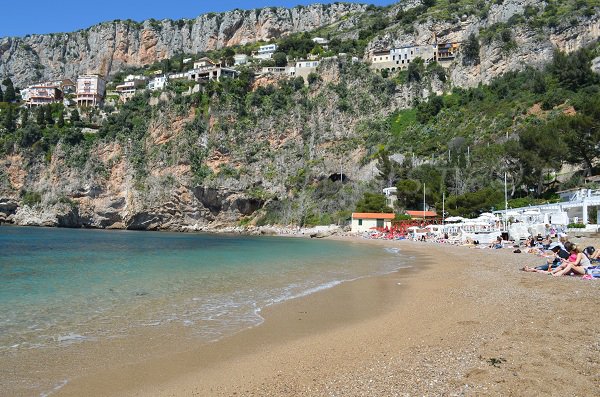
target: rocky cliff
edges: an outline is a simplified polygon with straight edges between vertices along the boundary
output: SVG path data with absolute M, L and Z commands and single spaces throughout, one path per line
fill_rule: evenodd
M 164 92 L 158 97 L 140 97 L 113 113 L 96 134 L 87 134 L 85 141 L 75 145 L 63 139 L 49 149 L 34 145 L 21 149 L 15 141 L 0 159 L 0 221 L 29 225 L 140 229 L 201 230 L 259 223 L 302 224 L 328 223 L 336 212 L 343 220 L 364 192 L 381 188 L 372 183 L 379 172 L 374 154 L 390 137 L 390 115 L 433 95 L 450 92 L 456 86 L 471 87 L 487 83 L 506 72 L 549 63 L 556 48 L 569 53 L 597 41 L 600 36 L 598 14 L 549 28 L 533 29 L 522 23 L 511 27 L 509 41 L 499 39 L 488 32 L 523 12 L 527 6 L 543 4 L 532 0 L 507 0 L 490 5 L 488 15 L 465 15 L 457 20 L 426 19 L 415 23 L 412 34 L 394 23 L 368 44 L 367 49 L 395 46 L 407 43 L 428 43 L 434 30 L 440 42 L 465 41 L 471 33 L 488 34 L 487 39 L 480 38 L 479 63 L 463 64 L 461 53 L 445 70 L 447 80 L 424 70 L 418 81 L 403 81 L 398 74 L 384 77 L 369 70 L 367 63 L 354 61 L 349 57 L 336 57 L 323 61 L 317 70 L 319 77 L 308 86 L 265 75 L 243 89 L 236 83 L 218 83 L 189 96 Z M 365 7 L 339 4 L 291 9 L 269 9 L 202 16 L 191 22 L 147 21 L 141 26 L 125 22 L 114 22 L 60 37 L 49 35 L 3 40 L 1 69 L 10 66 L 13 73 L 26 81 L 32 72 L 19 57 L 32 54 L 31 62 L 49 65 L 36 70 L 48 77 L 83 71 L 95 64 L 101 64 L 105 74 L 124 66 L 144 64 L 179 51 L 193 52 L 260 39 L 265 39 L 330 23 L 349 13 L 361 11 Z M 496 133 L 515 132 L 519 112 L 498 125 Z M 441 133 L 443 125 L 419 127 L 424 139 Z M 356 14 L 339 34 L 355 34 L 350 26 L 361 22 Z M 447 141 L 432 142 L 432 153 L 447 150 Z M 391 19 L 402 6 L 398 5 L 385 10 Z M 469 119 L 469 115 L 450 114 L 448 120 Z M 460 139 L 488 143 L 485 138 L 464 136 Z
M 600 14 L 596 13 L 587 17 L 572 17 L 570 23 L 562 23 L 553 27 L 533 28 L 525 24 L 518 24 L 509 27 L 511 34 L 511 46 L 496 37 L 492 37 L 488 40 L 481 40 L 481 34 L 507 23 L 516 17 L 522 16 L 527 7 L 537 10 L 542 10 L 546 3 L 538 0 L 506 0 L 492 3 L 486 15 L 479 15 L 472 12 L 463 14 L 459 19 L 443 20 L 430 18 L 414 25 L 414 31 L 407 34 L 399 23 L 390 27 L 385 32 L 369 43 L 367 50 L 400 47 L 408 43 L 425 44 L 456 42 L 465 43 L 471 33 L 480 38 L 481 44 L 479 55 L 481 62 L 474 65 L 462 64 L 462 53 L 449 67 L 451 80 L 456 87 L 474 87 L 481 83 L 486 84 L 495 78 L 507 72 L 521 70 L 528 65 L 539 69 L 551 60 L 555 50 L 569 53 L 596 42 L 600 36 Z M 402 4 L 406 7 L 414 7 L 414 3 Z
M 324 5 L 316 4 L 287 9 L 274 7 L 252 10 L 235 10 L 223 13 L 205 14 L 193 19 L 155 21 L 147 20 L 142 23 L 130 21 L 115 21 L 99 24 L 88 29 L 67 33 L 32 35 L 21 38 L 9 37 L 0 39 L 0 76 L 11 76 L 18 87 L 40 80 L 67 77 L 71 78 L 83 73 L 97 73 L 108 75 L 127 66 L 143 66 L 179 53 L 197 53 L 222 47 L 278 38 L 291 33 L 309 31 L 340 20 L 344 16 L 365 10 L 365 5 L 342 3 Z

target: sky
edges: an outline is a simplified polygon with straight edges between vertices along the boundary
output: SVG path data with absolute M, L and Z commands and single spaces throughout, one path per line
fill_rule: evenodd
M 317 2 L 322 3 L 331 3 L 335 1 L 323 0 L 245 0 L 241 1 L 221 0 L 206 1 L 202 0 L 102 0 L 92 1 L 70 0 L 11 0 L 2 2 L 2 15 L 0 19 L 0 37 L 48 33 L 69 32 L 89 27 L 100 22 L 118 19 L 124 20 L 129 19 L 140 21 L 151 18 L 158 19 L 171 19 L 194 18 L 203 13 L 228 11 L 236 8 L 249 9 L 275 6 L 292 7 L 299 4 L 306 5 Z M 345 0 L 349 2 L 364 3 L 379 5 L 387 5 L 397 2 L 394 0 Z

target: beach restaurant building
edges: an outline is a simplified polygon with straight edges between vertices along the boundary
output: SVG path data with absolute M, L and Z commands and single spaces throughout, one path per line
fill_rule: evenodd
M 352 217 L 351 230 L 354 233 L 360 233 L 378 228 L 391 228 L 391 221 L 395 218 L 395 214 L 391 213 L 352 213 Z
M 436 212 L 434 211 L 412 210 L 407 210 L 406 213 L 407 215 L 411 216 L 411 219 L 414 220 L 432 219 L 437 217 L 438 216 Z

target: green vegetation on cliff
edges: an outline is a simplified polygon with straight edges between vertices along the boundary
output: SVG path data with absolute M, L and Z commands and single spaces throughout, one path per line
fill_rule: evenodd
M 11 190 L 7 174 L 13 161 L 28 169 L 18 193 L 22 203 L 30 205 L 68 201 L 75 208 L 82 196 L 94 198 L 99 191 L 140 201 L 149 217 L 157 214 L 164 203 L 169 214 L 177 212 L 175 204 L 186 191 L 200 210 L 189 219 L 214 218 L 234 205 L 238 218 L 225 218 L 224 222 L 309 225 L 345 222 L 351 211 L 389 211 L 380 194 L 382 187 L 397 186 L 399 197 L 397 210 L 421 208 L 424 192 L 428 204 L 439 208 L 445 195 L 447 212 L 454 215 L 472 215 L 504 206 L 504 176 L 508 179 L 510 201 L 516 205 L 554 200 L 556 190 L 581 185 L 584 176 L 596 173 L 600 149 L 600 79 L 591 70 L 591 60 L 599 55 L 597 45 L 565 55 L 559 51 L 545 68 L 524 67 L 521 71 L 506 73 L 487 84 L 467 89 L 452 86 L 451 71 L 436 63 L 411 62 L 407 70 L 395 73 L 375 73 L 364 63 L 347 56 L 324 58 L 316 72 L 307 77 L 253 77 L 250 69 L 242 69 L 238 78 L 211 82 L 195 87 L 195 82 L 176 82 L 160 92 L 142 92 L 126 103 L 97 109 L 69 109 L 59 104 L 27 110 L 10 101 L 0 103 L 0 154 L 6 159 L 0 182 L 2 193 Z M 278 41 L 280 53 L 272 63 L 282 63 L 285 57 L 302 57 L 311 52 L 325 56 L 340 52 L 360 55 L 373 38 L 400 24 L 411 25 L 418 19 L 436 18 L 442 20 L 490 12 L 496 2 L 448 1 L 429 1 L 416 8 L 391 13 L 392 7 L 372 7 L 358 18 L 359 34 L 344 36 L 343 29 L 291 35 Z M 474 68 L 482 62 L 481 48 L 493 42 L 504 56 L 514 50 L 516 27 L 552 28 L 551 17 L 566 27 L 564 13 L 583 19 L 597 2 L 549 2 L 543 9 L 526 8 L 523 15 L 472 34 L 462 46 L 459 66 Z M 129 73 L 185 70 L 192 66 L 180 54 L 144 69 L 128 69 L 114 77 L 113 85 Z M 208 55 L 231 62 L 232 48 L 192 56 Z M 327 50 L 310 39 L 320 32 L 331 41 Z M 258 43 L 236 48 L 236 52 L 250 52 Z M 565 164 L 576 170 L 567 175 L 559 175 Z M 2 99 L 10 93 L 10 84 L 3 82 Z

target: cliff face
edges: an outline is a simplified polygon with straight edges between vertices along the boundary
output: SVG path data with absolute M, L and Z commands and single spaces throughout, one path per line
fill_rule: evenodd
M 569 53 L 594 43 L 600 38 L 600 15 L 596 14 L 590 17 L 580 19 L 566 27 L 546 28 L 541 31 L 520 26 L 510 29 L 515 44 L 508 51 L 500 40 L 482 41 L 479 55 L 481 62 L 476 65 L 463 65 L 460 51 L 456 61 L 449 66 L 451 82 L 458 87 L 474 87 L 481 83 L 486 84 L 495 78 L 507 72 L 521 70 L 527 66 L 541 68 L 551 60 L 555 50 Z M 431 44 L 435 41 L 431 32 L 435 32 L 438 43 L 460 42 L 464 44 L 472 33 L 478 36 L 484 31 L 498 24 L 507 23 L 512 17 L 523 14 L 526 7 L 542 7 L 540 0 L 507 0 L 490 6 L 488 14 L 485 18 L 475 15 L 467 16 L 455 21 L 428 20 L 416 25 L 413 33 L 403 33 L 403 29 L 392 27 L 385 34 L 369 43 L 367 50 L 398 47 L 408 43 Z
M 247 11 L 237 10 L 216 14 L 204 14 L 195 19 L 174 21 L 170 20 L 155 21 L 147 20 L 140 24 L 130 21 L 116 21 L 99 24 L 88 29 L 70 33 L 33 35 L 22 38 L 0 38 L 0 76 L 11 76 L 18 87 L 40 80 L 64 77 L 75 77 L 79 74 L 90 72 L 108 75 L 126 66 L 142 66 L 181 53 L 196 53 L 228 46 L 278 38 L 291 33 L 308 31 L 333 23 L 350 14 L 363 11 L 366 5 L 336 3 L 328 5 L 316 4 L 304 7 L 300 6 L 290 9 L 273 7 Z
M 243 218 L 250 222 L 267 207 L 282 209 L 285 224 L 297 223 L 308 209 L 332 213 L 350 206 L 362 193 L 361 181 L 370 179 L 375 173 L 373 161 L 360 143 L 367 132 L 357 126 L 374 116 L 384 116 L 397 106 L 406 106 L 408 101 L 405 92 L 370 72 L 365 64 L 342 58 L 323 62 L 321 69 L 324 81 L 309 89 L 300 86 L 289 90 L 285 100 L 276 93 L 264 93 L 244 116 L 240 110 L 239 98 L 214 97 L 205 117 L 195 104 L 183 111 L 167 96 L 158 101 L 151 101 L 147 131 L 141 141 L 100 139 L 90 148 L 72 147 L 60 142 L 46 160 L 29 152 L 0 158 L 0 220 L 22 225 L 137 229 L 152 230 L 209 230 L 237 226 Z M 208 176 L 199 182 L 194 174 L 194 156 L 200 156 Z M 136 149 L 144 153 L 144 172 L 140 174 L 132 155 Z M 24 191 L 42 193 L 35 203 L 25 204 L 22 195 Z M 313 195 L 323 187 L 331 190 L 329 200 L 319 200 Z M 72 160 L 82 150 L 86 160 L 73 167 Z M 342 168 L 346 187 L 334 183 Z M 277 84 L 277 81 L 257 81 L 255 85 Z M 368 164 L 359 164 L 361 158 Z
M 287 88 L 273 77 L 263 77 L 253 83 L 254 91 L 245 96 L 204 92 L 196 104 L 165 92 L 148 100 L 148 122 L 138 140 L 125 136 L 98 139 L 88 147 L 72 147 L 61 141 L 46 158 L 25 149 L 0 158 L 0 220 L 25 225 L 144 229 L 203 230 L 254 222 L 272 210 L 282 215 L 277 221 L 287 224 L 301 224 L 310 214 L 328 214 L 351 209 L 378 173 L 372 147 L 384 142 L 388 116 L 399 109 L 406 109 L 424 97 L 449 91 L 453 86 L 472 87 L 506 73 L 530 66 L 541 67 L 551 61 L 554 49 L 571 52 L 597 41 L 600 36 L 599 14 L 566 26 L 536 32 L 522 25 L 511 30 L 512 45 L 508 48 L 499 39 L 481 40 L 478 65 L 463 65 L 461 52 L 447 69 L 448 81 L 429 76 L 419 83 L 402 83 L 371 72 L 366 64 L 343 57 L 323 61 L 317 70 L 321 80 L 305 88 Z M 22 39 L 3 39 L 0 43 L 0 75 L 8 69 L 26 83 L 38 75 L 48 78 L 90 71 L 98 64 L 105 75 L 125 65 L 144 65 L 180 51 L 194 52 L 307 30 L 337 21 L 344 15 L 364 10 L 364 6 L 337 4 L 290 9 L 266 9 L 247 12 L 237 10 L 217 15 L 204 15 L 192 21 L 146 22 L 141 26 L 125 22 L 112 22 L 71 34 L 33 36 Z M 412 35 L 392 26 L 386 34 L 370 43 L 368 49 L 428 42 L 435 30 L 439 42 L 465 41 L 471 33 L 479 33 L 522 12 L 526 6 L 541 3 L 533 0 L 507 0 L 491 7 L 486 18 L 466 16 L 459 21 L 424 21 L 415 26 Z M 25 200 L 25 193 L 39 193 L 37 200 Z M 341 24 L 358 23 L 356 14 Z M 393 18 L 397 5 L 388 14 Z M 47 65 L 36 69 L 30 65 Z

